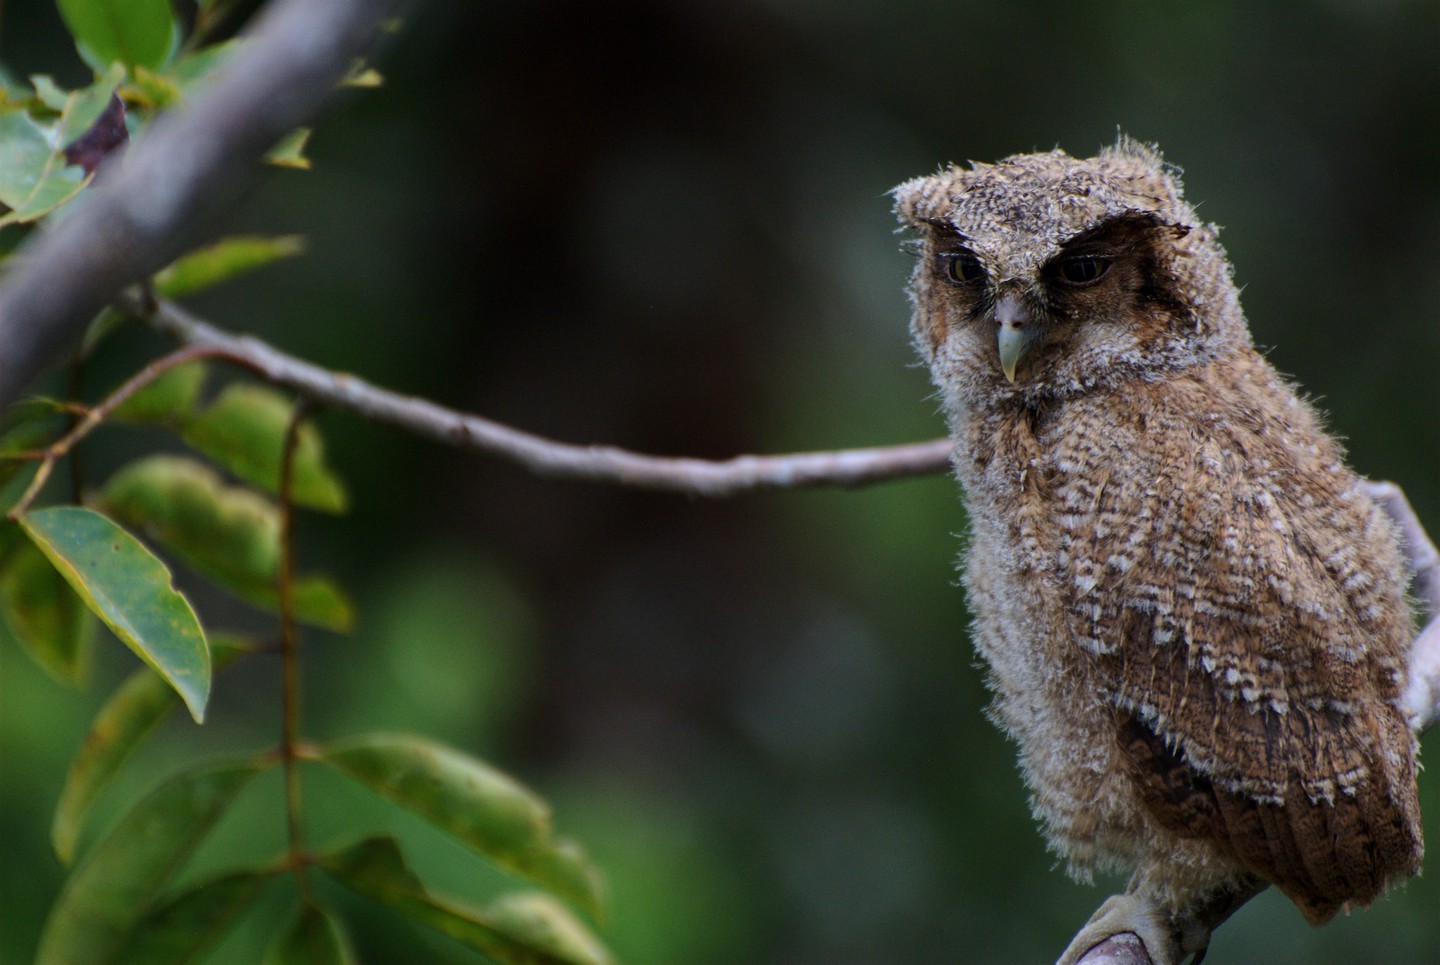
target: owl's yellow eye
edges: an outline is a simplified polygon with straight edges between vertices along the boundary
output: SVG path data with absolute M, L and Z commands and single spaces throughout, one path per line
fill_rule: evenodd
M 983 280 L 985 276 L 985 271 L 978 258 L 971 252 L 961 251 L 941 253 L 940 258 L 945 278 L 952 283 L 969 284 Z
M 1112 259 L 1106 256 L 1097 254 L 1078 254 L 1063 258 L 1057 266 L 1058 276 L 1066 283 L 1079 286 L 1088 285 L 1100 280 L 1109 269 Z

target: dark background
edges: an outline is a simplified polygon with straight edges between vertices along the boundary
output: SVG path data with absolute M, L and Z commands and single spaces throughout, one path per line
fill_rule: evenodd
M 310 253 L 195 301 L 201 314 L 325 365 L 560 439 L 697 457 L 916 441 L 943 431 L 924 372 L 914 365 L 888 188 L 940 164 L 1055 147 L 1086 156 L 1124 132 L 1162 145 L 1203 216 L 1222 225 L 1257 341 L 1322 404 L 1361 473 L 1399 481 L 1432 529 L 1440 529 L 1440 333 L 1435 306 L 1440 295 L 1440 7 L 1404 0 L 1193 4 L 836 0 L 436 3 L 418 6 L 381 61 L 386 87 L 350 94 L 313 135 L 311 173 L 272 172 L 212 234 L 237 230 L 306 234 Z M 718 503 L 532 478 L 513 467 L 331 413 L 320 420 L 355 502 L 348 518 L 302 520 L 304 559 L 344 579 L 362 610 L 355 635 L 306 637 L 306 732 L 317 738 L 375 729 L 417 730 L 488 757 L 542 791 L 609 874 L 613 913 L 601 932 L 629 963 L 1050 961 L 1116 881 L 1089 888 L 1067 881 L 1031 824 L 1010 748 L 989 723 L 953 565 L 965 523 L 953 482 L 937 477 L 859 491 L 775 494 Z M 0 955 L 25 961 L 62 874 L 44 839 L 64 767 L 97 704 L 134 660 L 108 644 L 94 685 L 79 697 L 58 688 L 8 646 L 0 656 Z M 1208 962 L 1433 962 L 1440 958 L 1440 887 L 1433 872 L 1371 908 L 1314 931 L 1283 897 L 1266 894 L 1221 931 Z M 172 723 L 106 802 L 111 811 L 196 752 L 274 741 L 278 667 L 264 660 L 219 680 L 211 724 Z M 444 839 L 316 772 L 306 784 L 313 840 L 322 845 L 393 820 L 426 872 L 455 892 L 482 894 L 496 885 Z M 73 85 L 87 80 L 47 2 L 6 3 L 0 57 L 17 76 L 46 71 Z M 337 893 L 367 962 L 473 961 L 469 952 Z M 199 862 L 264 858 L 283 841 L 276 785 L 259 784 Z M 283 887 L 213 960 L 253 962 L 287 907 Z M 1440 783 L 1421 776 L 1429 836 L 1440 841 Z M 193 589 L 213 621 L 256 625 Z

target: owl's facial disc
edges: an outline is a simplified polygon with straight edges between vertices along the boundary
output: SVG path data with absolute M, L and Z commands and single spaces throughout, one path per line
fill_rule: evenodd
M 1008 381 L 1013 384 L 1016 378 L 1016 369 L 1020 361 L 1031 351 L 1037 340 L 1038 326 L 1022 297 L 1013 291 L 1002 295 L 995 305 L 994 316 L 997 329 L 998 350 L 1001 367 Z

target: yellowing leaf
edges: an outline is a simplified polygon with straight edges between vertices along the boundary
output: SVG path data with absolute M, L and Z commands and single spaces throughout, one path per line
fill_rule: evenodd
M 284 438 L 293 410 L 293 403 L 282 394 L 264 386 L 238 382 L 226 387 L 209 406 L 186 421 L 181 433 L 187 443 L 241 479 L 278 494 Z M 323 440 L 312 424 L 306 423 L 299 431 L 294 458 L 292 498 L 297 505 L 334 513 L 344 512 L 347 502 L 346 490 L 325 462 Z
M 195 404 L 208 373 L 208 365 L 198 360 L 179 365 L 163 373 L 129 397 L 112 414 L 113 419 L 126 422 L 158 424 L 169 424 L 189 412 Z
M 47 918 L 36 958 L 37 965 L 73 965 L 105 961 L 120 948 L 161 888 L 188 857 L 248 781 L 263 766 L 254 761 L 191 770 L 174 777 L 143 798 L 87 856 L 66 881 Z
M 404 808 L 423 817 L 503 867 L 536 880 L 595 913 L 602 899 L 599 874 L 585 861 L 576 844 L 553 837 L 549 806 L 531 791 L 485 763 L 440 744 L 410 735 L 374 734 L 324 747 L 320 760 Z
M 301 127 L 288 134 L 265 155 L 264 160 L 276 166 L 307 170 L 311 167 L 311 161 L 304 154 L 311 132 L 309 127 Z
M 80 830 L 93 802 L 143 740 L 170 714 L 179 702 L 178 695 L 155 673 L 143 668 L 130 676 L 99 710 L 84 741 L 71 762 L 53 817 L 51 833 L 52 845 L 63 864 L 69 864 L 73 859 Z M 250 649 L 241 639 L 220 635 L 212 640 L 214 664 L 217 670 Z
M 302 235 L 281 236 L 234 236 L 188 253 L 157 274 L 154 279 L 157 292 L 165 298 L 179 298 L 207 288 L 280 259 L 292 257 L 303 253 L 306 244 Z
M 607 965 L 612 959 L 601 944 L 558 904 L 549 903 L 542 909 L 534 899 L 506 905 L 504 898 L 494 913 L 430 893 L 406 863 L 397 842 L 389 836 L 375 836 L 320 860 L 321 867 L 349 888 L 382 903 L 506 965 Z
M 494 927 L 526 945 L 550 955 L 561 961 L 580 963 L 601 963 L 609 961 L 609 954 L 592 933 L 550 896 L 532 891 L 503 896 L 486 907 L 485 912 Z
M 210 687 L 210 655 L 200 624 L 186 598 L 172 587 L 169 570 L 135 538 L 102 514 L 84 507 L 60 506 L 30 512 L 19 519 L 20 525 L 70 585 L 111 630 L 178 692 L 197 722 L 202 722 Z
M 165 548 L 186 564 L 251 603 L 272 612 L 278 610 L 279 539 L 280 523 L 277 506 L 251 490 L 226 485 L 212 469 L 184 457 L 159 455 L 133 462 L 113 475 L 98 496 L 100 505 Z M 353 611 L 346 597 L 324 577 L 311 576 L 297 579 L 294 588 L 296 618 L 329 629 L 345 631 L 353 624 Z

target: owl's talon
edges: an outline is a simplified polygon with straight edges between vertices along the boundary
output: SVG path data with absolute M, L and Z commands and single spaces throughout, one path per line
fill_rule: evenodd
M 1146 957 L 1124 956 L 1123 947 L 1115 947 L 1115 954 L 1105 956 L 1106 965 L 1122 962 L 1148 962 L 1154 965 L 1177 965 L 1192 953 L 1197 956 L 1192 965 L 1197 965 L 1207 949 L 1210 935 L 1209 929 L 1197 924 L 1175 922 L 1149 899 L 1136 892 L 1112 896 L 1104 902 L 1075 937 L 1057 962 L 1057 965 L 1090 965 L 1084 961 L 1091 951 L 1109 939 L 1126 934 L 1135 935 L 1143 945 Z

